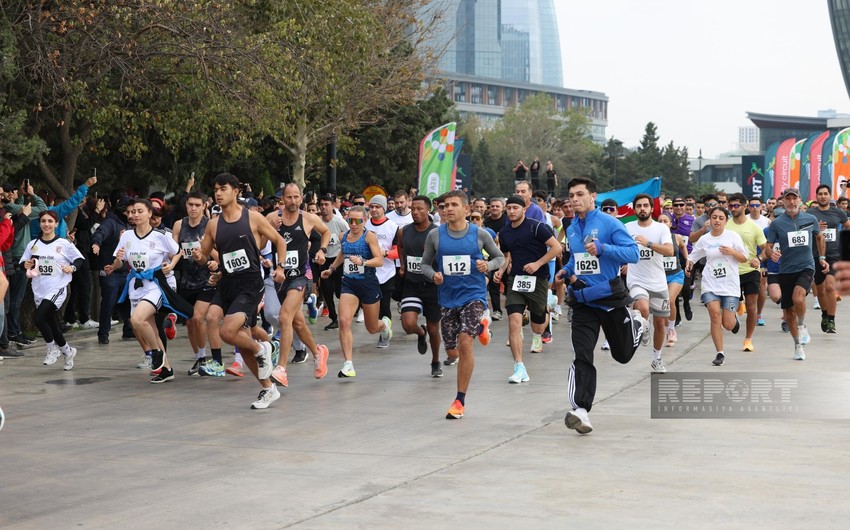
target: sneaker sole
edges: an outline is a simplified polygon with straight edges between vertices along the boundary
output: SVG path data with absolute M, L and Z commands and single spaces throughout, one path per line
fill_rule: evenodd
M 518 380 L 513 380 L 509 378 L 508 382 L 511 384 L 519 384 L 527 382 L 531 381 L 530 380 L 530 378 L 526 378 Z
M 457 414 L 453 414 L 449 412 L 449 413 L 446 414 L 446 419 L 460 419 L 463 417 L 463 413 Z
M 153 384 L 158 384 L 163 383 L 174 380 L 174 376 L 172 373 L 172 375 L 162 378 L 155 378 L 150 381 Z
M 268 408 L 271 404 L 278 400 L 281 396 L 281 395 L 278 391 L 278 394 L 269 401 L 259 406 L 255 405 L 257 404 L 252 404 L 251 407 L 252 410 L 264 410 Z
M 579 417 L 571 412 L 568 412 L 565 418 L 565 424 L 567 428 L 574 430 L 581 434 L 587 434 L 593 431 L 592 426 L 583 424 L 583 423 Z
M 338 378 L 354 378 L 356 377 L 356 373 L 352 373 L 351 375 L 348 375 L 341 371 L 339 371 L 338 374 Z

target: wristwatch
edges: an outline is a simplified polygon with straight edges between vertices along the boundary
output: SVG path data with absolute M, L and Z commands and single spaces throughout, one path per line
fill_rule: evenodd
M 327 247 L 320 247 L 320 249 L 318 249 L 324 253 L 327 253 L 328 251 Z

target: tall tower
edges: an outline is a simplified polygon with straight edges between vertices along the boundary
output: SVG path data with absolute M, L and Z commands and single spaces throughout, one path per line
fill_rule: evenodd
M 831 21 L 837 54 L 848 94 L 850 96 L 850 0 L 829 0 L 828 2 Z

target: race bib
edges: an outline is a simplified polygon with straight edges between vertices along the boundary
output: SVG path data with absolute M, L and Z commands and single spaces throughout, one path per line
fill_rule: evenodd
M 343 274 L 346 275 L 364 274 L 365 270 L 365 266 L 361 264 L 362 265 L 357 265 L 352 262 L 347 256 L 344 260 L 343 269 Z
M 406 267 L 408 272 L 418 274 L 422 274 L 422 257 L 408 256 L 407 257 Z
M 523 276 L 515 276 L 512 286 L 512 290 L 516 292 L 522 292 L 526 293 L 534 291 L 536 287 L 537 277 L 533 276 L 521 275 Z
M 727 264 L 724 262 L 720 262 L 711 267 L 711 271 L 713 278 L 717 279 L 721 279 L 726 277 L 727 273 Z
M 808 246 L 809 242 L 809 235 L 808 231 L 802 230 L 800 231 L 788 232 L 788 243 L 789 247 L 803 247 Z
M 192 253 L 195 248 L 200 248 L 201 244 L 200 241 L 191 241 L 189 242 L 185 242 L 181 243 L 181 248 L 183 252 L 183 257 L 190 260 L 193 258 Z
M 225 269 L 228 273 L 234 273 L 249 269 L 249 262 L 246 251 L 243 248 L 232 252 L 227 253 L 223 256 L 223 260 Z
M 677 266 L 677 259 L 674 255 L 669 257 L 663 257 L 663 267 L 665 271 L 671 272 L 676 270 Z
M 471 257 L 468 255 L 452 255 L 450 256 L 443 256 L 442 264 L 443 272 L 446 275 L 454 276 L 471 275 Z
M 139 270 L 146 270 L 148 263 L 148 252 L 130 252 L 128 255 L 128 260 L 132 269 Z
M 284 267 L 286 269 L 295 269 L 299 267 L 299 254 L 297 250 L 287 250 L 286 253 Z
M 826 229 L 823 231 L 823 235 L 826 242 L 836 242 L 837 240 L 837 230 L 834 228 L 829 228 L 831 229 Z
M 38 259 L 38 269 L 39 275 L 46 276 L 50 276 L 61 273 L 59 266 L 53 258 L 46 257 L 42 257 Z
M 570 246 L 568 238 L 565 238 L 564 242 L 563 240 L 564 249 L 566 252 L 570 252 Z
M 651 249 L 644 247 L 639 247 L 639 256 L 640 260 L 651 260 L 654 255 L 654 251 Z
M 601 274 L 601 269 L 599 259 L 595 256 L 588 253 L 581 253 L 577 255 L 575 262 L 575 271 L 576 275 L 586 275 Z

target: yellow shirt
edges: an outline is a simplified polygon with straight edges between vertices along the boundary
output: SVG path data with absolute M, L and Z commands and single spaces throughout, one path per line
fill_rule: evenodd
M 739 275 L 741 275 L 758 270 L 751 265 L 749 261 L 757 257 L 757 247 L 766 243 L 766 238 L 763 229 L 759 226 L 747 216 L 745 216 L 746 221 L 741 224 L 737 224 L 733 218 L 730 218 L 726 225 L 726 229 L 737 233 L 741 238 L 747 251 L 748 262 L 739 263 Z

